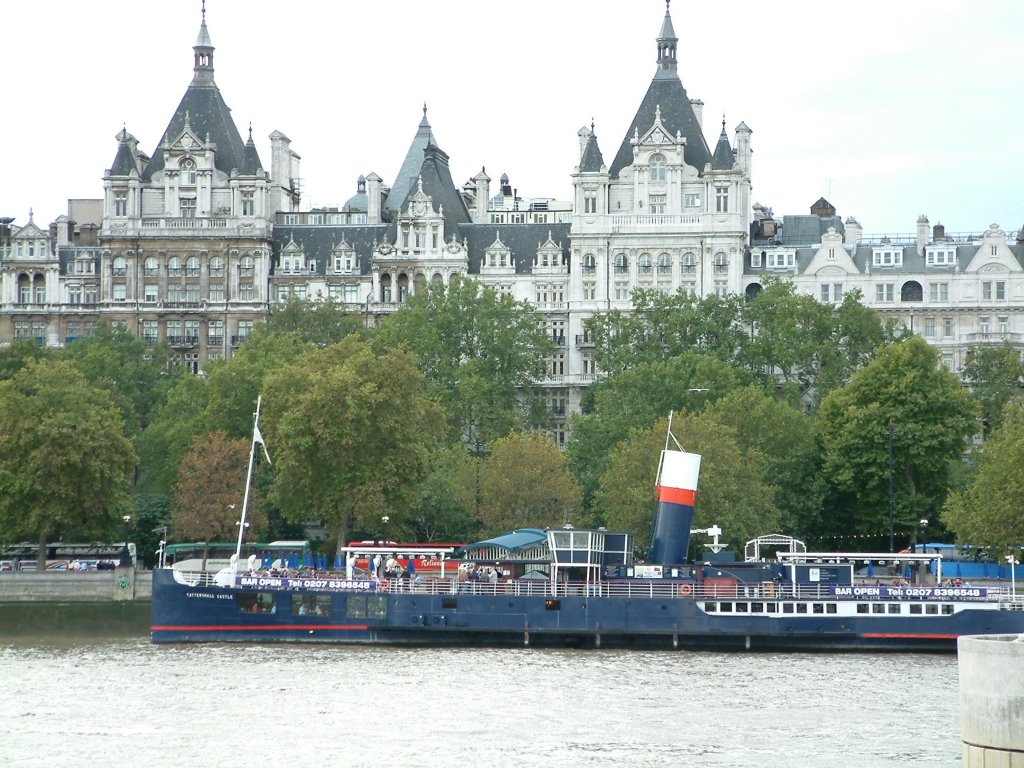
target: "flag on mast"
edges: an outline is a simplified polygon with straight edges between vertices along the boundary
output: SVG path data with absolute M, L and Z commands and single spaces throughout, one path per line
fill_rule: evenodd
M 259 429 L 258 424 L 254 424 L 254 437 L 253 435 L 254 442 L 259 443 L 262 447 L 268 463 L 272 464 L 271 460 L 261 433 Z

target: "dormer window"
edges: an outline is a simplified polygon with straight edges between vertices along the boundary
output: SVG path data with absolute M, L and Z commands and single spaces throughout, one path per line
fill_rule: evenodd
M 953 265 L 955 258 L 955 249 L 950 246 L 939 248 L 930 248 L 926 250 L 926 266 L 944 266 Z
M 902 266 L 902 249 L 895 247 L 885 247 L 883 248 L 877 248 L 873 250 L 873 266 L 878 267 L 898 267 Z
M 653 182 L 664 182 L 666 179 L 666 162 L 664 156 L 659 154 L 651 157 L 649 167 L 649 180 Z
M 195 186 L 197 182 L 197 170 L 195 161 L 190 158 L 186 158 L 179 164 L 180 174 L 180 185 L 185 186 Z
M 766 251 L 766 267 L 769 269 L 792 269 L 795 263 L 795 252 L 791 251 Z

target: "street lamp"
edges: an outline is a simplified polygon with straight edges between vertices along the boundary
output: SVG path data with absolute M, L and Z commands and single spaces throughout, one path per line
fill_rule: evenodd
M 1011 581 L 1011 599 L 1015 601 L 1015 566 L 1020 564 L 1019 562 L 1013 555 L 1009 555 L 1004 558 L 1008 563 L 1010 569 Z
M 131 515 L 125 515 L 122 517 L 124 537 L 123 535 L 123 542 L 122 553 L 120 562 L 121 566 L 127 567 L 132 565 L 131 557 L 129 552 L 128 541 L 129 526 L 132 519 Z

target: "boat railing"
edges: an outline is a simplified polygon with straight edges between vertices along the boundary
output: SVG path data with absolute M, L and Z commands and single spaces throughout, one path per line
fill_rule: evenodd
M 798 601 L 831 600 L 869 602 L 902 599 L 937 601 L 950 599 L 946 593 L 935 594 L 930 587 L 904 586 L 903 597 L 883 590 L 877 595 L 866 585 L 852 585 L 861 588 L 850 594 L 836 595 L 832 585 L 795 585 L 775 582 L 694 584 L 687 582 L 648 580 L 621 580 L 597 582 L 552 582 L 546 579 L 503 579 L 496 581 L 461 580 L 455 577 L 420 577 L 381 579 L 372 586 L 374 591 L 395 594 L 458 595 L 494 595 L 554 598 L 573 597 L 603 597 L 637 599 L 661 599 Z M 960 592 L 951 599 L 991 602 L 998 602 L 1003 609 L 1024 611 L 1024 592 L 1018 594 L 1010 585 L 984 584 L 977 596 Z M 229 586 L 224 573 L 175 570 L 175 581 L 188 586 Z M 267 584 L 258 588 L 270 590 L 288 589 Z

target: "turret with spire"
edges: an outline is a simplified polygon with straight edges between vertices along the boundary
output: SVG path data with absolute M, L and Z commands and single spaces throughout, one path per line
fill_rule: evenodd
M 205 19 L 205 0 L 202 1 L 202 20 L 196 43 L 193 47 L 194 53 L 194 74 L 192 85 L 197 86 L 205 85 L 214 86 L 213 53 L 214 47 L 210 38 Z
M 657 39 L 658 53 L 658 67 L 655 78 L 677 78 L 677 61 L 676 56 L 678 39 L 675 34 L 669 10 L 670 0 L 666 0 L 666 11 L 661 31 Z

